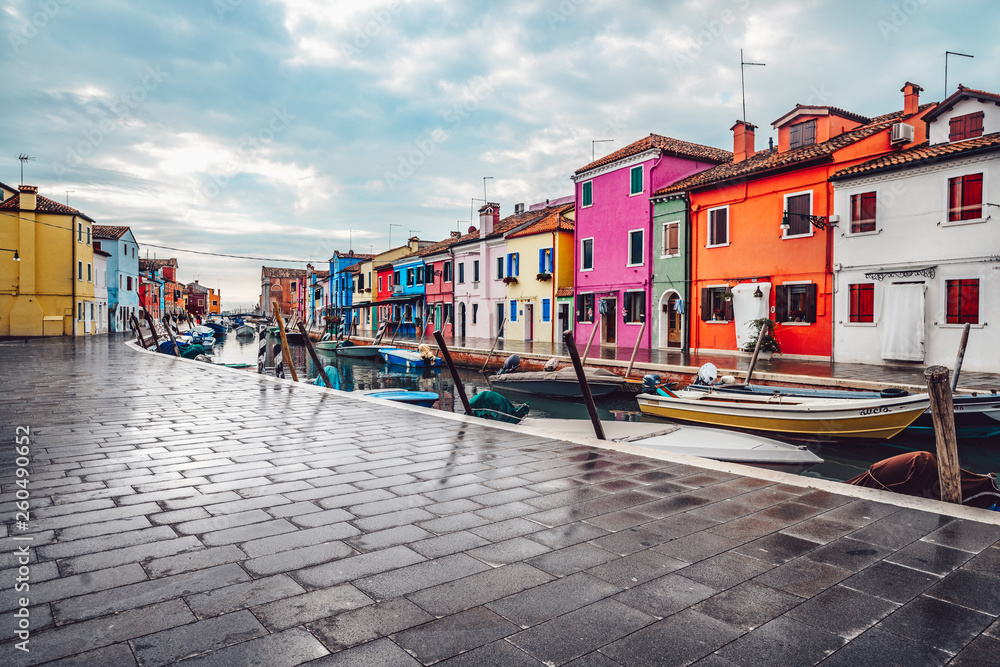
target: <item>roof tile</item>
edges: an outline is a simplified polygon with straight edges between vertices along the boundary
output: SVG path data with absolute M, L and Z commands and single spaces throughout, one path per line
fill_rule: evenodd
M 651 149 L 659 149 L 683 158 L 712 162 L 717 164 L 729 161 L 732 157 L 732 153 L 716 148 L 684 141 L 651 133 L 650 135 L 591 163 L 579 169 L 574 173 L 579 174 L 595 168 L 609 164 L 631 156 L 639 154 Z

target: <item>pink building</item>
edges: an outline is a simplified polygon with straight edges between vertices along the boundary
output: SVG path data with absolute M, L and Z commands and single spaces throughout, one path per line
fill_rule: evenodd
M 638 338 L 643 322 L 647 322 L 640 345 L 646 349 L 652 346 L 652 322 L 650 311 L 654 244 L 654 224 L 650 196 L 658 189 L 732 159 L 728 151 L 651 134 L 576 171 L 574 176 L 576 205 L 576 252 L 574 281 L 575 335 L 578 344 L 586 344 L 595 326 L 601 329 L 596 341 L 608 345 L 632 347 Z

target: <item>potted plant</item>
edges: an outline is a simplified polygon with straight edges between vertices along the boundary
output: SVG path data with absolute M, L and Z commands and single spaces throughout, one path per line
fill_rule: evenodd
M 772 353 L 781 351 L 780 344 L 773 335 L 775 323 L 769 318 L 765 317 L 752 320 L 748 322 L 752 330 L 751 336 L 741 349 L 745 352 L 753 353 L 756 347 L 758 339 L 763 335 L 761 342 L 760 353 L 760 357 L 769 358 Z
M 506 276 L 503 280 L 504 284 L 509 285 L 517 284 L 518 282 L 517 278 L 514 276 Z
M 536 277 L 537 280 L 542 282 L 551 280 L 553 274 L 546 272 L 539 272 Z
M 732 291 L 727 289 L 722 295 L 722 298 L 726 301 L 731 301 L 733 297 L 733 293 Z

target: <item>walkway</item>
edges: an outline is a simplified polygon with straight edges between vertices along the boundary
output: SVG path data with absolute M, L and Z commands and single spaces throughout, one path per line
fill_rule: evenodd
M 432 411 L 394 409 L 334 392 L 132 350 L 115 338 L 0 341 L 0 414 L 2 503 L 0 662 L 7 665 L 270 665 L 685 665 L 995 665 L 1000 652 L 1000 528 L 997 514 L 954 507 L 957 518 L 937 513 L 939 503 L 915 501 L 922 510 L 802 486 L 823 483 L 721 464 L 693 465 L 527 435 Z M 14 426 L 31 426 L 29 481 L 31 513 L 27 531 L 16 528 Z M 15 613 L 21 596 L 30 598 L 30 654 L 14 649 Z M 31 591 L 14 594 L 18 550 L 28 544 Z

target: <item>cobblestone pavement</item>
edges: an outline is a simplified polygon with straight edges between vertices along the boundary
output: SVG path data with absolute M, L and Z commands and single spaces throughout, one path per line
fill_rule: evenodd
M 298 665 L 702 665 L 996 665 L 1000 654 L 1000 526 L 791 485 L 465 423 L 433 411 L 405 411 L 316 389 L 139 352 L 112 339 L 0 341 L 0 431 L 2 438 L 0 661 L 6 665 Z M 16 527 L 14 426 L 31 426 L 28 531 Z M 30 597 L 30 654 L 15 649 L 18 597 Z M 30 591 L 14 594 L 18 548 L 29 545 Z

